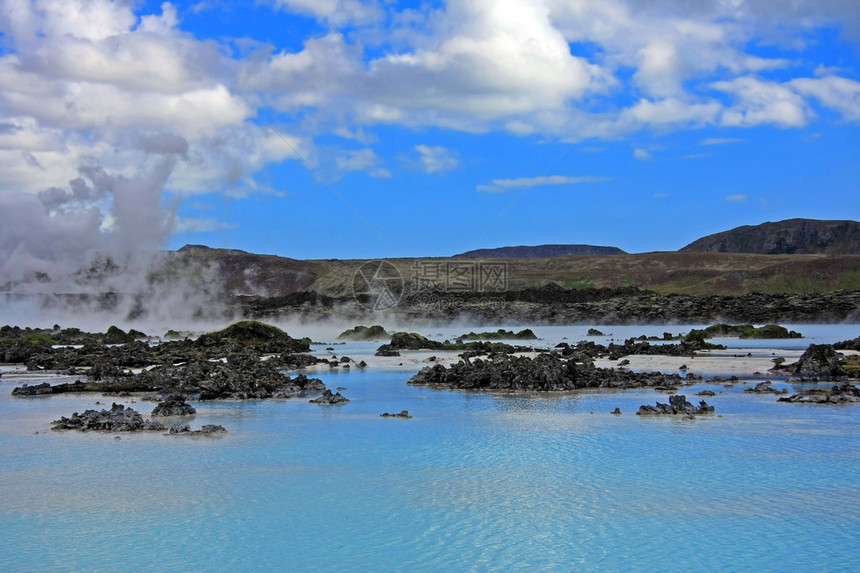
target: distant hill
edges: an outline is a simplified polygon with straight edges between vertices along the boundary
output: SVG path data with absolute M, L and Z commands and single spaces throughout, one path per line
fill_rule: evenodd
M 570 255 L 610 255 L 627 254 L 622 250 L 615 247 L 584 245 L 557 245 L 517 246 L 474 250 L 453 256 L 457 257 L 488 258 L 527 258 L 558 257 Z
M 860 222 L 848 220 L 829 220 L 791 219 L 777 222 L 768 222 L 754 226 L 743 226 L 727 231 L 707 236 L 697 240 L 681 249 L 682 252 L 713 252 L 775 254 L 860 254 Z

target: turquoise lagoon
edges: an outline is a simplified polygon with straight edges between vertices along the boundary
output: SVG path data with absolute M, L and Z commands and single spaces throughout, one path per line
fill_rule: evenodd
M 636 417 L 637 406 L 666 398 L 656 391 L 592 392 L 547 396 L 474 394 L 407 386 L 414 365 L 384 369 L 319 374 L 329 388 L 342 387 L 351 404 L 319 407 L 301 399 L 263 402 L 199 403 L 194 425 L 220 423 L 230 431 L 220 438 L 51 432 L 49 421 L 111 400 L 94 394 L 15 400 L 9 394 L 25 375 L 8 373 L 0 381 L 0 571 L 334 571 L 703 570 L 860 570 L 860 407 L 777 404 L 775 396 L 744 394 L 745 380 L 728 389 L 721 384 L 701 384 L 684 390 L 688 397 L 707 387 L 719 393 L 708 400 L 720 415 L 691 421 Z M 798 326 L 804 341 L 721 341 L 738 349 L 778 348 L 791 357 L 810 344 L 857 337 L 857 326 Z M 546 344 L 583 339 L 587 327 L 535 328 Z M 617 338 L 689 327 L 600 327 Z M 335 345 L 336 353 L 359 358 L 376 345 Z M 414 419 L 382 419 L 379 414 L 407 409 Z M 153 404 L 124 402 L 147 415 Z M 454 331 L 428 330 L 424 334 L 453 336 Z M 771 377 L 776 386 L 787 386 L 785 380 Z M 618 406 L 623 416 L 608 414 Z

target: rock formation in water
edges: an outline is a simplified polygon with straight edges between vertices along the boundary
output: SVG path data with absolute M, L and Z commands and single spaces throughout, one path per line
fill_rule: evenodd
M 797 362 L 787 365 L 783 364 L 775 366 L 772 371 L 789 373 L 790 380 L 814 382 L 823 381 L 840 381 L 847 378 L 847 374 L 841 363 L 841 358 L 832 345 L 821 345 L 811 344 Z
M 409 380 L 407 384 L 461 390 L 519 392 L 566 391 L 587 388 L 604 388 L 673 387 L 684 383 L 678 374 L 636 373 L 626 370 L 596 368 L 591 361 L 580 356 L 568 359 L 549 353 L 542 353 L 533 358 L 503 354 L 492 354 L 486 359 L 467 359 L 448 367 L 438 364 L 423 369 Z
M 185 416 L 191 416 L 196 414 L 196 409 L 192 406 L 186 403 L 184 397 L 180 394 L 172 394 L 158 404 L 153 410 L 151 414 L 152 417 Z
M 81 414 L 74 412 L 70 418 L 62 417 L 52 423 L 54 430 L 67 430 L 119 432 L 144 431 L 162 431 L 166 429 L 163 424 L 144 419 L 138 412 L 121 404 L 114 403 L 110 410 L 87 410 Z
M 655 406 L 645 405 L 641 405 L 636 415 L 651 416 L 656 415 L 681 416 L 692 418 L 697 415 L 710 414 L 714 414 L 714 407 L 707 404 L 704 400 L 700 401 L 700 405 L 696 406 L 686 400 L 686 396 L 682 395 L 673 395 L 669 397 L 669 404 L 657 402 Z
M 787 397 L 778 398 L 780 402 L 799 403 L 832 404 L 839 404 L 856 403 L 860 402 L 860 388 L 852 384 L 846 382 L 839 385 L 835 385 L 828 389 L 811 389 L 805 390 Z
M 318 404 L 343 404 L 351 402 L 347 398 L 341 395 L 340 392 L 332 393 L 330 389 L 325 389 L 319 398 L 309 400 L 309 403 Z

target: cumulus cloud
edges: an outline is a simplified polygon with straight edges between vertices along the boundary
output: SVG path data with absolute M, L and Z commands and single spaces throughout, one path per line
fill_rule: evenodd
M 380 20 L 385 14 L 376 0 L 365 1 L 355 0 L 271 0 L 275 6 L 284 10 L 313 17 L 336 26 L 360 24 L 368 24 Z
M 641 148 L 636 148 L 633 154 L 634 158 L 640 160 L 649 160 L 653 158 L 652 154 L 648 150 Z
M 98 0 L 7 2 L 0 16 L 0 29 L 6 50 L 0 53 L 0 198 L 3 202 L 0 245 L 0 270 L 5 279 L 18 280 L 41 272 L 59 281 L 95 257 L 162 248 L 170 234 L 179 230 L 218 228 L 219 223 L 177 219 L 178 196 L 202 192 L 253 192 L 257 186 L 252 175 L 272 162 L 295 158 L 295 149 L 313 158 L 313 148 L 306 138 L 273 133 L 250 122 L 257 112 L 246 96 L 234 89 L 235 75 L 220 45 L 210 41 L 200 41 L 181 31 L 176 9 L 166 2 L 159 13 L 138 18 L 134 2 Z
M 752 76 L 748 76 L 726 81 L 712 83 L 713 88 L 735 96 L 736 103 L 722 112 L 721 123 L 728 126 L 755 126 L 761 124 L 773 124 L 783 127 L 800 127 L 806 125 L 814 115 L 807 102 L 788 86 L 772 81 L 763 80 Z
M 860 120 L 860 82 L 837 76 L 829 75 L 819 78 L 800 78 L 789 81 L 789 85 L 800 94 L 814 97 L 823 105 L 839 112 L 845 120 L 854 121 Z
M 824 27 L 836 28 L 848 42 L 860 40 L 860 3 L 847 0 L 468 0 L 446 3 L 422 3 L 407 10 L 392 2 L 348 0 L 267 0 L 268 8 L 315 18 L 327 31 L 306 38 L 300 48 L 281 49 L 247 40 L 245 49 L 227 41 L 199 39 L 183 28 L 182 14 L 168 1 L 154 14 L 139 15 L 147 8 L 131 0 L 6 0 L 0 18 L 0 193 L 6 207 L 18 206 L 30 230 L 45 228 L 45 245 L 35 244 L 5 210 L 0 265 L 39 270 L 51 259 L 66 257 L 63 232 L 83 251 L 108 248 L 110 241 L 125 248 L 159 245 L 172 230 L 218 228 L 218 222 L 176 218 L 176 197 L 219 191 L 237 197 L 273 191 L 255 180 L 255 175 L 273 163 L 304 158 L 311 167 L 320 161 L 315 138 L 333 133 L 361 142 L 365 148 L 343 152 L 333 160 L 340 172 L 363 171 L 374 177 L 392 176 L 372 148 L 374 125 L 432 127 L 481 133 L 493 131 L 567 141 L 623 137 L 644 128 L 665 131 L 709 126 L 798 128 L 817 120 L 822 109 L 834 110 L 845 121 L 860 121 L 860 83 L 838 62 L 814 62 L 806 47 Z M 413 163 L 429 174 L 459 168 L 459 154 L 442 146 L 418 145 L 413 148 Z M 587 182 L 554 176 L 531 179 L 498 180 L 478 187 L 483 191 Z M 782 57 L 766 57 L 756 47 L 763 42 L 779 44 Z M 275 114 L 275 129 L 260 125 L 259 111 Z M 727 144 L 741 138 L 707 138 L 701 145 Z M 149 226 L 151 235 L 131 228 L 132 221 Z M 634 150 L 636 159 L 650 158 L 647 149 Z
M 569 185 L 587 183 L 594 183 L 608 181 L 608 178 L 595 176 L 566 176 L 555 175 L 551 176 L 541 176 L 528 178 L 504 179 L 499 179 L 493 180 L 490 184 L 478 185 L 475 189 L 480 192 L 501 192 L 513 189 L 527 189 L 540 186 L 555 185 Z
M 459 164 L 459 160 L 456 152 L 447 148 L 438 146 L 416 145 L 415 149 L 419 154 L 419 162 L 422 168 L 428 173 L 434 173 L 451 170 L 457 168 Z

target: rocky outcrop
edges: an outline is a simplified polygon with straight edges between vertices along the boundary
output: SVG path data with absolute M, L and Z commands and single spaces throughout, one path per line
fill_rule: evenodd
M 405 332 L 397 332 L 392 335 L 390 344 L 382 345 L 379 350 L 387 349 L 398 350 L 440 350 L 445 348 L 445 344 L 440 342 L 429 339 L 426 337 L 417 333 Z
M 860 351 L 860 337 L 854 339 L 845 341 L 838 342 L 833 345 L 834 349 L 839 350 L 851 350 Z
M 423 369 L 406 383 L 412 385 L 463 390 L 505 392 L 527 392 L 566 391 L 587 388 L 629 388 L 682 385 L 683 381 L 677 374 L 639 373 L 623 370 L 596 368 L 591 361 L 579 362 L 575 359 L 562 358 L 556 354 L 543 353 L 533 358 L 494 354 L 485 359 L 467 359 L 448 367 L 438 364 Z
M 811 344 L 797 362 L 787 365 L 777 365 L 771 370 L 785 372 L 790 375 L 790 380 L 815 382 L 820 381 L 839 381 L 847 378 L 847 374 L 840 362 L 840 356 L 832 345 L 821 345 Z
M 753 226 L 743 226 L 701 238 L 681 249 L 681 251 L 701 251 L 768 254 L 812 254 L 816 253 L 835 254 L 860 254 L 860 222 L 848 220 L 829 220 L 792 219 L 776 222 L 768 222 Z
M 135 334 L 131 332 L 127 333 L 116 326 L 110 326 L 107 331 L 104 337 L 104 344 L 125 344 L 135 342 Z
M 319 398 L 309 400 L 309 403 L 318 404 L 344 404 L 350 402 L 346 397 L 342 396 L 339 392 L 333 393 L 329 389 L 325 389 Z
M 860 402 L 860 388 L 850 383 L 845 383 L 833 386 L 829 389 L 807 389 L 787 397 L 778 398 L 780 402 L 797 403 L 824 404 L 839 404 L 856 403 Z
M 801 338 L 803 337 L 801 333 L 795 331 L 791 331 L 781 325 L 773 324 L 767 324 L 760 327 L 756 327 L 751 324 L 739 324 L 733 325 L 722 323 L 709 326 L 703 330 L 706 338 L 725 337 L 737 337 L 743 339 L 778 339 Z
M 657 402 L 655 406 L 645 405 L 641 405 L 636 415 L 650 416 L 654 415 L 683 416 L 688 418 L 692 418 L 697 415 L 710 414 L 714 414 L 714 407 L 708 405 L 703 399 L 697 407 L 686 400 L 686 396 L 682 395 L 673 395 L 669 397 L 669 404 Z
M 477 340 L 498 340 L 502 339 L 517 340 L 537 340 L 538 338 L 531 329 L 524 329 L 518 332 L 511 330 L 498 329 L 497 331 L 491 332 L 490 331 L 477 333 L 475 332 L 470 332 L 457 337 L 456 341 Z
M 180 394 L 174 394 L 169 396 L 157 405 L 153 410 L 151 414 L 152 417 L 185 416 L 192 416 L 196 414 L 196 409 L 192 406 L 186 403 L 184 397 Z
M 310 351 L 308 339 L 294 339 L 285 332 L 278 328 L 258 321 L 243 321 L 233 324 L 222 330 L 201 335 L 195 342 L 196 346 L 205 348 L 207 347 L 220 346 L 231 343 L 254 348 L 261 353 L 302 353 Z
M 166 429 L 163 424 L 144 419 L 141 414 L 130 408 L 126 408 L 124 405 L 114 403 L 110 410 L 87 410 L 81 414 L 74 412 L 70 418 L 62 417 L 52 423 L 52 430 L 68 430 L 118 432 L 147 431 L 162 431 Z

